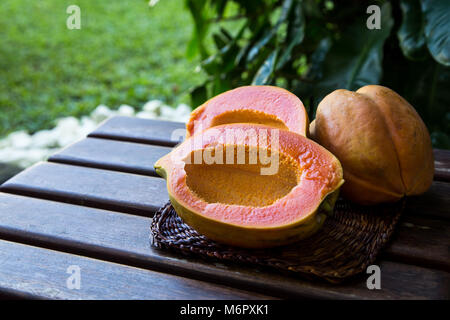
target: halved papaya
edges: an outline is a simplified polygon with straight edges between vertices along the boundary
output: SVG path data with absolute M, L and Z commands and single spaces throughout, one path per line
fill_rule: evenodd
M 309 125 L 309 121 L 307 113 L 300 99 L 289 91 L 275 86 L 243 86 L 223 93 L 212 98 L 193 111 L 187 125 L 187 135 L 188 137 L 207 128 L 225 124 L 236 123 L 249 123 L 262 124 L 278 128 L 292 131 L 302 135 L 306 136 Z
M 338 191 L 343 182 L 343 172 L 339 161 L 335 156 L 315 142 L 293 132 L 264 125 L 238 123 L 212 127 L 187 139 L 170 153 L 157 161 L 155 165 L 157 173 L 167 180 L 167 187 L 171 203 L 180 217 L 189 225 L 210 239 L 231 245 L 252 248 L 272 247 L 291 243 L 310 236 L 320 228 L 326 217 L 332 210 L 338 195 Z

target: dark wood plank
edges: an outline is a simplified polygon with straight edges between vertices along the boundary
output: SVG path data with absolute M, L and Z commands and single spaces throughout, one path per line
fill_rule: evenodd
M 152 216 L 153 212 L 168 201 L 164 179 L 140 176 L 131 174 L 49 163 L 44 163 L 28 170 L 19 175 L 0 187 L 1 190 L 13 193 L 72 203 L 142 215 Z M 387 253 L 391 259 L 403 261 L 415 261 L 417 265 L 437 267 L 446 270 L 450 270 L 450 260 L 446 251 L 449 244 L 448 234 L 449 228 L 449 222 L 436 223 L 431 220 L 422 219 L 420 223 L 423 227 L 422 229 L 410 229 L 405 226 L 400 227 L 399 236 L 388 248 Z M 414 204 L 407 209 L 408 213 L 421 208 Z M 405 223 L 415 225 L 415 220 L 410 221 L 406 213 Z M 434 204 L 429 203 L 427 212 L 435 212 L 430 209 Z M 434 244 L 428 247 L 424 244 Z M 148 190 L 157 190 L 152 193 Z M 440 206 L 438 210 L 443 210 Z
M 446 220 L 450 220 L 450 183 L 438 181 L 434 181 L 430 189 L 424 194 L 419 196 L 409 197 L 406 204 L 406 214 L 411 215 L 417 215 L 427 217 L 434 217 Z
M 435 180 L 450 182 L 450 150 L 436 149 L 434 150 L 435 168 Z
M 154 164 L 158 159 L 171 151 L 171 148 L 162 146 L 150 145 L 129 142 L 92 138 L 87 138 L 71 145 L 50 157 L 49 161 L 90 167 L 104 169 L 147 175 L 156 175 L 154 168 Z
M 29 195 L 112 210 L 150 216 L 162 205 L 168 201 L 168 197 L 164 180 L 156 177 L 149 177 L 133 174 L 53 163 L 40 163 L 22 172 L 5 183 L 0 187 L 2 191 Z M 407 202 L 406 215 L 421 215 L 427 217 L 437 217 L 450 220 L 450 183 L 435 181 L 429 191 L 423 195 L 409 198 Z M 146 168 L 150 170 L 151 164 Z M 135 159 L 135 163 L 139 160 Z
M 151 215 L 160 207 L 168 201 L 165 179 L 112 171 L 53 163 L 39 163 L 15 176 L 0 187 L 2 191 L 41 197 L 49 199 L 113 210 L 142 215 Z
M 130 117 L 117 116 L 107 120 L 98 128 L 88 136 L 119 140 L 138 142 L 149 144 L 153 144 L 169 146 L 173 146 L 182 140 L 179 135 L 184 133 L 185 123 L 164 121 L 148 119 L 142 119 Z M 434 149 L 435 165 L 435 180 L 446 181 L 450 182 L 450 150 Z M 172 139 L 174 133 L 176 140 Z
M 98 128 L 91 133 L 88 137 L 97 137 L 109 139 L 128 141 L 167 146 L 173 146 L 175 145 L 184 139 L 185 127 L 185 123 L 156 120 L 134 118 L 132 117 L 116 116 L 107 120 Z
M 0 240 L 0 291 L 21 293 L 41 298 L 58 299 L 241 299 L 268 298 L 268 296 L 210 283 L 162 273 L 79 256 L 21 244 Z M 67 280 L 70 275 L 67 271 L 68 266 L 79 266 L 81 278 L 79 290 L 67 288 Z
M 440 220 L 426 219 L 422 217 L 404 216 L 399 222 L 391 242 L 382 255 L 387 258 L 423 266 L 438 268 L 450 272 L 450 222 Z
M 448 280 L 449 276 L 447 272 L 387 261 L 381 262 L 382 276 L 382 290 L 371 291 L 366 288 L 364 276 L 355 282 L 337 286 L 319 282 L 306 281 L 257 268 L 227 264 L 207 262 L 155 249 L 150 246 L 149 240 L 151 219 L 147 218 L 62 203 L 7 194 L 0 194 L 0 237 L 14 241 L 23 242 L 126 264 L 153 269 L 198 279 L 221 283 L 280 297 L 349 298 L 444 298 L 448 296 Z

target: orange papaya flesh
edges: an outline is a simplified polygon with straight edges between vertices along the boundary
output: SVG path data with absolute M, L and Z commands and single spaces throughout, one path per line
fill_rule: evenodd
M 272 247 L 291 243 L 310 236 L 320 228 L 328 214 L 332 211 L 339 189 L 343 182 L 343 171 L 338 159 L 328 151 L 316 143 L 296 133 L 263 125 L 239 123 L 212 127 L 189 138 L 155 164 L 156 171 L 167 180 L 167 188 L 171 202 L 179 216 L 189 225 L 210 239 L 231 245 L 252 248 Z M 233 143 L 228 140 L 230 131 L 234 137 Z
M 309 124 L 308 115 L 301 101 L 298 97 L 286 90 L 275 86 L 243 86 L 223 93 L 212 98 L 194 110 L 186 126 L 188 137 L 207 128 L 225 124 L 236 123 L 249 123 L 262 124 L 278 128 L 292 131 L 302 135 L 306 136 Z
M 431 185 L 434 173 L 434 165 L 432 148 L 430 136 L 424 123 L 413 107 L 404 99 L 391 89 L 376 85 L 369 85 L 359 89 L 355 92 L 341 89 L 333 92 L 326 96 L 320 103 L 317 109 L 316 118 L 311 124 L 310 129 L 311 137 L 330 151 L 341 161 L 344 171 L 345 184 L 342 189 L 342 194 L 348 199 L 354 202 L 366 205 L 397 201 L 405 196 L 421 194 L 427 190 Z

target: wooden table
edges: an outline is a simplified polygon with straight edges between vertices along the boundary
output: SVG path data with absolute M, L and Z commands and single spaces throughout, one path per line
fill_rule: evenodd
M 383 252 L 377 263 L 381 268 L 381 290 L 369 290 L 366 285 L 367 273 L 348 283 L 337 285 L 291 277 L 267 270 L 232 264 L 217 263 L 175 254 L 153 248 L 149 243 L 151 216 L 168 198 L 164 180 L 156 176 L 153 165 L 158 158 L 167 153 L 177 142 L 170 139 L 174 130 L 184 128 L 184 124 L 124 117 L 116 117 L 108 120 L 86 138 L 66 148 L 53 156 L 46 162 L 36 164 L 0 186 L 0 294 L 9 297 L 22 297 L 80 299 L 254 299 L 277 298 L 404 299 L 448 299 L 450 284 L 450 151 L 435 150 L 436 169 L 435 180 L 430 190 L 422 196 L 409 199 L 406 211 L 399 224 L 393 240 Z M 80 270 L 80 289 L 66 286 L 71 265 Z

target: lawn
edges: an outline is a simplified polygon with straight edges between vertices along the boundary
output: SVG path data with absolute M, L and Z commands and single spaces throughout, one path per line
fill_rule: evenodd
M 148 1 L 140 0 L 127 1 L 119 0 L 38 0 L 1 0 L 0 5 L 0 108 L 0 138 L 13 130 L 25 129 L 32 133 L 38 130 L 51 127 L 54 119 L 64 116 L 80 116 L 90 113 L 98 104 L 105 104 L 112 108 L 127 104 L 138 107 L 150 99 L 160 99 L 172 105 L 181 102 L 188 102 L 188 89 L 202 81 L 205 75 L 194 72 L 197 62 L 186 60 L 185 51 L 192 29 L 191 18 L 182 0 L 162 0 L 153 7 L 148 7 Z M 66 26 L 66 7 L 76 3 L 81 9 L 81 30 L 69 30 Z

